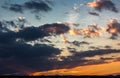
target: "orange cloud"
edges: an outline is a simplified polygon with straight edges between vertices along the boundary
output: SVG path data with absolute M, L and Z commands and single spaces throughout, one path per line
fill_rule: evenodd
M 105 9 L 110 10 L 117 13 L 118 11 L 118 10 L 115 5 L 111 0 L 93 0 L 95 1 L 86 3 L 86 6 L 94 8 L 96 10 L 100 11 L 100 13 L 103 9 L 107 10 Z
M 62 41 L 65 43 L 69 41 L 68 40 L 65 36 L 64 34 L 61 34 Z
M 106 31 L 111 34 L 113 35 L 111 36 L 117 36 L 120 32 L 120 24 L 116 19 L 112 19 L 109 21 L 108 22 Z
M 70 29 L 72 30 L 69 30 L 70 35 L 71 35 L 75 36 L 79 34 L 78 30 L 74 29 Z
M 86 4 L 86 5 L 90 7 L 95 8 L 99 6 L 99 3 L 95 1 L 91 2 L 90 2 Z
M 101 34 L 97 31 L 92 31 L 88 29 L 84 29 L 83 31 L 82 29 L 82 33 L 84 37 L 90 37 L 95 36 L 99 36 Z

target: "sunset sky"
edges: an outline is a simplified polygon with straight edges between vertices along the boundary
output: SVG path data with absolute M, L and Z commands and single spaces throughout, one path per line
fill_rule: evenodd
M 1 9 L 0 18 L 0 75 L 57 75 L 109 75 L 120 74 L 120 67 L 119 69 L 120 61 L 120 22 L 120 0 L 1 0 L 0 5 L 0 11 Z

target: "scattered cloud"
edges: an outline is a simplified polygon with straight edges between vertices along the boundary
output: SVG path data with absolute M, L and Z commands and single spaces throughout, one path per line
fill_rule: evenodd
M 48 58 L 52 58 L 60 54 L 61 50 L 60 50 L 57 48 L 43 44 L 36 44 L 33 46 L 29 44 L 26 43 L 26 41 L 33 41 L 39 38 L 43 38 L 45 36 L 49 36 L 52 34 L 57 34 L 55 35 L 63 34 L 68 32 L 70 28 L 69 28 L 68 24 L 60 23 L 54 23 L 52 24 L 47 24 L 37 27 L 32 27 L 34 26 L 29 27 L 25 27 L 18 31 L 19 32 L 10 31 L 10 30 L 6 32 L 1 31 L 0 34 L 0 61 L 1 65 L 0 66 L 2 67 L 0 72 L 1 72 L 0 74 L 17 72 L 19 73 L 28 74 L 37 71 L 42 71 L 49 70 L 57 68 L 57 69 L 64 68 L 69 68 L 74 67 L 80 65 L 101 63 L 105 62 L 100 60 L 99 62 L 97 61 L 91 60 L 91 61 L 83 59 L 83 58 L 88 57 L 92 57 L 96 55 L 102 55 L 112 53 L 116 53 L 120 52 L 120 50 L 110 49 L 97 49 L 80 52 L 72 52 L 73 54 L 73 56 L 65 57 L 60 57 L 64 60 L 60 61 L 54 59 L 52 60 Z M 86 44 L 84 45 L 89 45 L 90 43 L 83 41 L 81 42 L 77 42 L 77 45 L 81 45 Z M 75 49 L 67 47 L 71 51 L 76 51 Z M 23 39 L 23 41 L 21 42 L 15 40 L 18 39 Z M 76 42 L 77 41 L 73 42 L 76 46 Z M 18 67 L 19 65 L 19 68 L 14 68 L 17 67 Z M 97 28 L 93 28 L 96 29 L 97 31 Z M 1 25 L 2 27 L 2 22 Z
M 80 26 L 80 24 L 75 23 L 78 19 L 80 15 L 79 10 L 80 10 L 80 6 L 76 5 L 74 5 L 71 11 L 68 15 L 68 20 L 67 18 L 68 23 L 64 23 L 60 22 L 58 23 L 46 24 L 39 26 L 30 26 L 28 27 L 24 25 L 28 22 L 27 21 L 25 17 L 18 17 L 17 20 L 5 21 L 7 20 L 0 21 L 0 70 L 0 74 L 4 74 L 8 73 L 12 74 L 13 73 L 17 74 L 21 73 L 23 74 L 27 74 L 38 71 L 44 71 L 53 69 L 70 68 L 77 67 L 75 66 L 81 65 L 85 65 L 96 64 L 105 63 L 107 59 L 108 60 L 113 58 L 106 58 L 102 57 L 101 56 L 99 60 L 91 59 L 85 59 L 83 58 L 89 57 L 93 57 L 97 55 L 100 56 L 109 54 L 114 53 L 119 53 L 120 51 L 119 49 L 112 49 L 112 46 L 106 45 L 103 48 L 105 49 L 101 49 L 101 47 L 97 46 L 92 46 L 90 42 L 85 41 L 88 39 L 84 39 L 84 41 L 79 41 L 75 40 L 71 42 L 69 40 L 65 34 L 68 33 L 74 36 L 82 35 L 84 38 L 89 37 L 89 38 L 94 37 L 100 37 L 101 33 L 103 31 L 102 27 L 97 25 L 98 24 L 88 25 L 88 27 L 84 29 L 76 29 L 74 28 Z M 41 19 L 39 15 L 38 14 L 42 12 L 47 12 L 53 9 L 51 8 L 52 2 L 49 0 L 31 0 L 26 2 L 22 4 L 17 4 L 10 3 L 6 5 L 3 5 L 2 8 L 18 13 L 25 13 L 25 11 L 29 11 L 35 15 L 36 19 L 40 20 Z M 118 12 L 117 8 L 116 8 L 114 3 L 110 0 L 98 0 L 85 4 L 88 6 L 92 7 L 96 10 L 100 11 L 100 12 L 104 9 L 110 10 L 114 12 Z M 66 56 L 58 56 L 63 53 L 61 52 L 64 51 L 54 47 L 53 46 L 53 45 L 48 44 L 36 43 L 33 45 L 27 43 L 29 42 L 33 42 L 33 44 L 35 40 L 39 40 L 42 42 L 52 43 L 52 41 L 49 41 L 49 38 L 45 39 L 43 38 L 48 37 L 55 36 L 57 35 L 61 36 L 65 48 L 63 49 L 66 51 Z M 108 27 L 103 29 L 107 30 L 104 32 L 107 32 L 112 35 L 110 38 L 115 40 L 118 36 L 120 32 L 120 24 L 117 20 L 113 19 L 108 22 L 107 26 Z M 81 45 L 89 46 L 87 51 L 79 51 L 71 45 L 71 44 L 78 48 L 79 46 L 81 49 Z M 95 12 L 88 12 L 90 15 L 99 16 L 99 13 Z M 119 60 L 119 57 L 114 59 Z M 70 56 L 69 52 L 70 53 L 72 54 Z M 69 55 L 68 57 L 67 55 L 68 53 Z M 61 48 L 61 43 L 60 46 Z M 120 45 L 120 44 L 116 44 L 119 45 Z
M 96 12 L 88 12 L 89 14 L 94 16 L 98 16 L 100 15 Z
M 102 34 L 99 32 L 103 29 L 102 28 L 96 24 L 92 24 L 94 25 L 87 25 L 89 26 L 85 29 L 80 30 L 82 34 L 85 38 L 87 37 L 91 38 L 89 37 L 98 37 Z
M 108 49 L 113 48 L 111 46 L 107 45 L 104 47 Z
M 52 24 L 46 24 L 40 27 L 40 29 L 46 33 L 53 34 L 62 34 L 67 33 L 70 29 L 68 24 L 60 23 L 54 23 Z
M 120 24 L 116 19 L 112 19 L 108 22 L 106 31 L 112 35 L 110 38 L 112 39 L 116 39 L 117 38 L 119 33 L 120 33 Z
M 118 11 L 118 10 L 115 5 L 111 0 L 95 0 L 92 2 L 86 3 L 86 5 L 95 9 L 96 10 L 101 12 L 103 9 L 106 9 L 117 13 Z
M 77 41 L 73 41 L 72 44 L 76 46 L 87 45 L 91 44 L 90 43 L 85 41 L 80 41 L 82 42 Z
M 22 4 L 14 4 L 2 5 L 5 6 L 1 8 L 8 9 L 15 12 L 22 13 L 26 10 L 29 10 L 34 13 L 38 13 L 42 11 L 45 12 L 47 12 L 51 10 L 51 8 L 48 3 L 47 0 L 45 1 L 42 0 L 38 1 L 40 0 L 33 1 L 35 0 L 32 0 L 28 1 Z M 7 8 L 4 8 L 5 7 Z
M 36 19 L 39 19 L 40 16 L 38 15 L 42 12 L 48 12 L 52 10 L 53 2 L 54 1 L 46 0 L 34 0 L 36 1 L 32 0 L 30 0 L 23 3 L 24 4 L 16 3 L 8 3 L 1 6 L 1 8 L 12 11 L 18 13 L 25 13 L 26 11 L 30 11 L 32 15 L 33 14 L 34 14 Z

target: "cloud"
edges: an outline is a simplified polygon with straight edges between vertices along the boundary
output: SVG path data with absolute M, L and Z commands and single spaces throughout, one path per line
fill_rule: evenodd
M 0 21 L 0 56 L 0 63 L 1 63 L 0 67 L 3 67 L 1 68 L 0 69 L 0 74 L 10 74 L 14 73 L 19 74 L 21 73 L 21 75 L 28 74 L 30 72 L 36 71 L 36 70 L 40 71 L 53 69 L 55 64 L 55 61 L 50 61 L 49 58 L 54 57 L 59 54 L 60 54 L 61 50 L 50 45 L 40 44 L 39 43 L 34 45 L 27 44 L 26 42 L 33 41 L 39 39 L 43 40 L 41 41 L 45 41 L 49 42 L 49 40 L 44 39 L 44 37 L 49 36 L 53 35 L 51 34 L 58 35 L 63 34 L 68 32 L 69 31 L 69 27 L 68 24 L 60 23 L 47 24 L 40 26 L 36 27 L 32 26 L 28 27 L 21 27 L 21 25 L 20 23 L 20 27 L 18 27 L 16 21 L 9 21 L 3 20 L 5 21 Z M 24 21 L 22 17 L 19 17 L 17 21 L 19 23 Z M 13 30 L 17 28 L 20 28 L 19 31 L 15 32 L 17 31 Z M 13 27 L 12 30 L 9 28 Z
M 118 10 L 115 5 L 111 0 L 95 0 L 97 1 L 90 2 L 86 4 L 86 5 L 95 9 L 96 10 L 101 12 L 103 9 L 109 10 L 117 13 L 118 11 Z
M 99 14 L 95 12 L 88 12 L 89 14 L 95 16 L 99 16 Z
M 13 73 L 18 72 L 18 74 L 20 73 L 24 74 L 28 74 L 30 72 L 34 72 L 32 71 L 37 70 L 39 71 L 53 69 L 54 67 L 55 61 L 50 61 L 49 58 L 54 56 L 60 54 L 61 50 L 50 45 L 40 44 L 31 45 L 26 43 L 26 42 L 33 41 L 38 39 L 42 39 L 40 40 L 50 42 L 49 40 L 43 39 L 44 37 L 54 35 L 58 35 L 63 34 L 68 32 L 70 28 L 69 28 L 68 24 L 60 23 L 47 24 L 40 26 L 36 27 L 32 26 L 28 27 L 21 27 L 22 24 L 18 27 L 17 24 L 18 23 L 23 22 L 25 22 L 24 21 L 23 17 L 20 17 L 17 19 L 17 23 L 16 22 L 16 21 L 9 21 L 3 20 L 5 21 L 0 21 L 0 53 L 0 63 L 1 63 L 0 67 L 3 67 L 0 70 L 0 74 Z M 16 29 L 17 28 L 20 28 L 17 32 L 13 29 Z M 13 27 L 12 30 L 9 28 Z M 15 68 L 18 67 L 20 68 Z
M 115 38 L 119 36 L 118 35 L 120 32 L 120 24 L 117 20 L 113 19 L 112 19 L 108 22 L 106 31 L 112 35 L 111 38 L 112 39 L 117 39 Z
M 0 31 L 6 31 L 4 32 L 11 31 L 15 31 L 16 29 L 21 29 L 25 27 L 25 26 L 28 22 L 26 18 L 24 17 L 18 17 L 17 19 L 13 20 L 4 20 L 0 21 L 0 28 L 1 30 Z M 18 31 L 19 31 L 20 30 L 18 30 Z
M 15 38 L 15 33 L 13 32 L 8 31 L 10 32 L 6 33 L 0 32 L 0 41 L 1 45 L 4 44 L 10 43 L 14 43 L 16 36 Z
M 52 10 L 53 2 L 54 1 L 46 0 L 31 0 L 27 1 L 21 4 L 19 3 L 13 3 L 11 2 L 10 4 L 10 2 L 6 4 L 6 3 L 0 7 L 2 8 L 6 10 L 7 10 L 17 13 L 25 13 L 27 11 L 31 12 L 32 15 L 33 13 L 35 17 L 38 21 L 40 17 L 40 13 L 44 12 L 48 12 Z
M 97 24 L 91 24 L 93 25 L 88 25 L 88 27 L 83 29 L 78 29 L 72 28 L 69 30 L 69 34 L 73 36 L 77 36 L 80 35 L 84 36 L 84 38 L 88 37 L 89 38 L 93 37 L 97 37 L 101 36 L 102 32 L 106 29 L 102 27 Z
M 38 15 L 35 15 L 35 17 L 38 21 L 39 20 L 42 18 Z
M 70 28 L 69 28 L 68 24 L 61 23 L 57 23 L 47 24 L 40 26 L 36 27 L 32 26 L 28 27 L 25 27 L 26 19 L 22 17 L 20 17 L 16 20 L 9 21 L 3 20 L 5 21 L 0 21 L 0 27 L 2 34 L 0 35 L 7 35 L 9 31 L 9 34 L 13 33 L 11 34 L 14 35 L 14 39 L 18 39 L 16 38 L 22 39 L 26 41 L 31 41 L 38 40 L 36 39 L 47 37 L 45 36 L 58 35 L 63 34 L 68 32 Z M 7 32 L 5 33 L 2 32 Z
M 28 10 L 34 13 L 39 13 L 39 12 L 47 12 L 51 10 L 51 7 L 49 6 L 50 4 L 48 4 L 50 1 L 49 2 L 47 0 L 46 1 L 42 1 L 42 0 L 40 1 L 38 0 L 35 1 L 34 0 L 31 0 L 24 3 L 23 4 L 8 4 L 8 5 L 2 5 L 5 6 L 3 7 L 4 9 L 8 9 L 15 12 L 14 12 L 23 13 L 25 10 Z M 4 7 L 5 7 L 5 8 Z
M 83 57 L 91 57 L 97 55 L 102 55 L 112 53 L 119 53 L 120 52 L 119 48 L 118 50 L 116 49 L 100 49 L 98 50 L 90 50 L 78 53 L 75 54 L 75 56 L 78 56 L 82 58 Z
M 60 23 L 54 23 L 52 24 L 46 24 L 40 27 L 40 29 L 44 31 L 45 33 L 54 34 L 59 34 L 57 35 L 67 33 L 70 29 L 68 24 Z
M 115 53 L 119 53 L 120 51 L 120 50 L 114 49 L 100 49 L 98 50 L 91 50 L 79 52 L 75 52 L 75 54 L 74 55 L 69 57 L 70 58 L 63 58 L 64 61 L 62 62 L 66 62 L 64 66 L 61 67 L 66 68 L 71 68 L 81 65 L 86 65 L 97 64 L 104 63 L 107 59 L 108 61 L 108 58 L 104 59 L 106 58 L 102 59 L 95 61 L 97 60 L 87 60 L 83 58 L 88 57 L 93 57 L 97 55 L 101 56 L 107 54 Z
M 89 49 L 93 49 L 97 50 L 101 49 L 99 47 L 91 46 L 90 45 Z
M 20 38 L 28 41 L 33 40 L 34 40 L 45 37 L 45 36 L 58 35 L 66 33 L 69 31 L 69 26 L 67 26 L 64 24 L 52 23 L 54 24 L 47 24 L 37 27 L 30 27 L 24 28 L 18 32 L 16 34 L 17 38 Z
M 82 66 L 86 65 L 99 64 L 104 63 L 108 60 L 111 60 L 113 58 L 100 58 L 99 60 L 93 59 L 85 59 L 83 58 L 89 57 L 93 57 L 98 55 L 99 56 L 105 55 L 113 53 L 119 53 L 120 51 L 119 49 L 99 49 L 97 50 L 91 50 L 78 52 L 74 52 L 73 56 L 69 56 L 68 58 L 64 57 L 61 57 L 62 61 L 56 61 L 56 69 L 59 69 L 64 68 L 62 69 L 67 68 L 72 68 L 77 66 L 81 66 L 84 65 Z
M 29 45 L 30 44 L 20 43 L 22 44 L 18 43 L 15 43 L 11 44 L 2 44 L 2 46 L 0 48 L 3 48 L 1 49 L 0 49 L 1 53 L 0 54 L 0 58 L 8 58 L 12 57 L 17 58 L 32 58 L 37 57 L 35 58 L 39 57 L 43 57 L 42 56 L 46 57 L 47 56 L 51 56 L 55 54 L 59 54 L 59 49 L 56 49 L 50 46 L 42 44 L 37 44 L 33 46 Z
M 73 41 L 72 44 L 74 44 L 76 46 L 87 45 L 91 44 L 85 41 L 80 41 L 82 42 L 77 41 Z
M 104 47 L 108 49 L 113 48 L 111 46 L 107 45 Z
M 102 30 L 101 27 L 96 24 L 92 24 L 94 25 L 87 25 L 89 26 L 85 29 L 80 30 L 80 31 L 85 38 L 88 37 L 88 38 L 93 37 L 99 37 L 101 33 L 99 32 Z
M 34 46 L 27 44 L 23 41 L 24 42 L 17 42 L 16 39 L 20 37 L 26 40 L 33 40 L 37 38 L 38 37 L 34 37 L 33 33 L 36 34 L 42 32 L 38 30 L 40 29 L 38 28 L 42 28 L 46 30 L 47 30 L 49 26 L 51 27 L 53 27 L 57 24 L 52 24 L 52 26 L 51 25 L 47 25 L 39 27 L 29 27 L 19 31 L 18 33 L 17 31 L 17 36 L 16 37 L 16 32 L 9 31 L 7 32 L 0 32 L 0 63 L 1 63 L 0 67 L 2 67 L 0 71 L 0 74 L 4 74 L 8 73 L 11 74 L 15 72 L 23 74 L 28 74 L 37 71 L 42 71 L 54 69 L 55 67 L 59 69 L 62 68 L 69 68 L 74 67 L 78 65 L 85 65 L 85 63 L 88 64 L 102 63 L 105 61 L 101 61 L 85 60 L 82 58 L 87 57 L 92 57 L 96 55 L 102 55 L 112 53 L 119 53 L 120 51 L 120 50 L 110 49 L 106 49 L 100 50 L 102 49 L 96 50 L 92 50 L 80 52 L 75 52 L 73 56 L 69 56 L 68 58 L 62 57 L 63 61 L 51 60 L 49 60 L 49 58 L 54 56 L 58 54 L 60 54 L 60 50 L 51 46 L 46 45 L 42 44 L 35 44 Z M 84 42 L 80 42 L 80 44 L 86 44 L 88 45 L 89 43 L 82 41 Z M 32 36 L 24 36 L 30 34 Z M 18 34 L 19 32 L 21 35 Z M 31 31 L 32 33 L 30 33 Z
M 36 39 L 42 38 L 46 36 L 49 36 L 49 33 L 46 33 L 43 31 L 38 27 L 26 27 L 28 28 L 23 28 L 23 29 L 16 33 L 16 37 L 22 39 L 26 40 L 27 41 L 38 40 Z
M 43 11 L 47 12 L 47 11 L 51 10 L 50 6 L 46 3 L 43 1 L 28 1 L 30 2 L 25 2 L 23 6 L 25 8 L 29 10 L 32 10 L 32 12 L 38 12 Z
M 29 72 L 33 72 L 34 70 L 38 70 L 42 71 L 40 70 L 52 69 L 53 66 L 51 67 L 52 62 L 47 59 L 49 58 L 60 53 L 60 50 L 58 49 L 47 45 L 41 44 L 33 46 L 26 44 L 20 43 L 22 44 L 18 43 L 12 43 L 10 44 L 4 44 L 0 45 L 1 46 L 0 49 L 1 47 L 0 52 L 1 50 L 0 57 L 1 61 L 0 62 L 1 63 L 0 67 L 4 67 L 2 68 L 0 68 L 1 70 L 0 69 L 0 74 L 7 74 L 7 73 L 9 74 L 13 72 L 16 73 L 16 72 L 24 74 L 29 74 L 27 73 Z M 32 70 L 30 71 L 30 69 L 34 69 Z M 18 67 L 20 68 L 17 68 Z M 25 72 L 26 70 L 26 73 Z
M 49 45 L 41 44 L 36 44 L 33 46 L 29 44 L 26 43 L 26 41 L 29 40 L 34 40 L 38 38 L 39 36 L 39 38 L 44 35 L 44 32 L 42 36 L 42 34 L 37 27 L 29 27 L 31 28 L 26 28 L 22 30 L 21 30 L 18 32 L 17 33 L 13 31 L 9 31 L 5 32 L 0 31 L 0 64 L 1 62 L 0 67 L 3 67 L 1 68 L 0 69 L 0 74 L 9 74 L 14 73 L 18 72 L 16 73 L 21 73 L 22 75 L 24 74 L 28 74 L 29 72 L 33 72 L 35 70 L 44 70 L 53 69 L 50 67 L 55 67 L 52 64 L 51 60 L 50 62 L 49 59 L 50 57 L 54 57 L 55 55 L 60 54 L 60 50 L 57 48 L 53 47 Z M 25 41 L 17 41 L 17 39 L 18 39 L 21 38 L 25 40 L 27 40 Z M 31 31 L 33 32 L 30 32 Z
M 16 4 L 11 4 L 9 8 L 9 10 L 20 13 L 23 13 L 23 9 L 22 5 Z

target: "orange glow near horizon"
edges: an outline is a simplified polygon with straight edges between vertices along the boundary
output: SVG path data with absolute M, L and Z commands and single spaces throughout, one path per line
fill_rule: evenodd
M 67 69 L 49 70 L 51 71 L 38 72 L 32 73 L 32 76 L 37 76 L 46 75 L 44 76 L 51 75 L 62 75 L 60 76 L 65 75 L 74 75 L 78 76 L 83 75 L 113 75 L 117 73 L 120 73 L 120 69 L 119 64 L 120 66 L 120 61 L 116 62 L 115 62 L 100 64 L 93 65 L 79 66 L 73 68 Z

